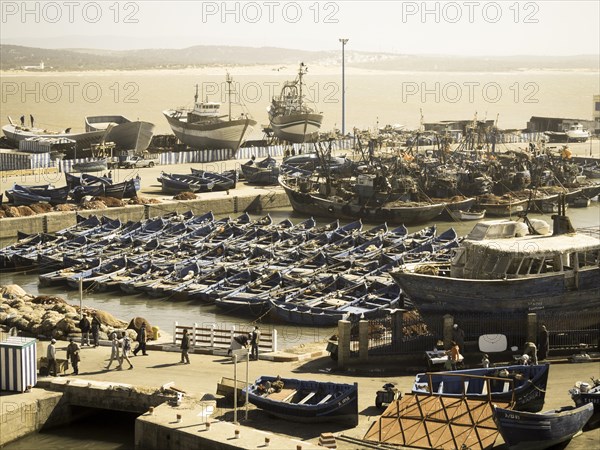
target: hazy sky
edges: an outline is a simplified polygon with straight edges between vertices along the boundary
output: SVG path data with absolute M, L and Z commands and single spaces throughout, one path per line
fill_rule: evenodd
M 1 43 L 49 47 L 87 47 L 121 49 L 134 48 L 181 48 L 201 44 L 254 46 L 271 46 L 309 50 L 332 50 L 340 48 L 339 37 L 350 38 L 347 49 L 367 51 L 418 54 L 507 55 L 527 54 L 552 55 L 600 54 L 600 1 L 459 1 L 455 2 L 387 1 L 267 1 L 245 2 L 197 1 L 106 1 L 72 1 L 38 2 L 2 1 Z

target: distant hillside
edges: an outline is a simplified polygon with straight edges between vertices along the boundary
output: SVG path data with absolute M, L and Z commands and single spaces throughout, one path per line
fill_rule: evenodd
M 69 49 L 49 49 L 9 45 L 0 45 L 0 70 L 15 70 L 27 65 L 36 65 L 43 61 L 47 71 L 130 70 L 172 68 L 181 68 L 216 65 L 263 65 L 292 64 L 302 61 L 308 63 L 326 65 L 340 65 L 340 56 L 338 51 L 308 51 L 271 47 L 195 46 L 179 49 L 149 49 L 121 51 L 77 48 Z M 429 55 L 424 56 L 346 51 L 346 63 L 348 67 L 382 70 L 417 71 L 474 71 L 491 72 L 536 69 L 553 69 L 566 70 L 570 69 L 599 70 L 597 56 L 589 55 L 562 57 L 539 56 L 495 57 L 476 57 Z

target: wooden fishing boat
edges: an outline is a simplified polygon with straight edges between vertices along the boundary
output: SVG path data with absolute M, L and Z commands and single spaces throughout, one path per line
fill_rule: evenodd
M 454 220 L 461 221 L 480 220 L 484 218 L 487 210 L 474 211 L 453 210 L 449 212 L 450 217 Z
M 492 216 L 501 217 L 515 215 L 526 210 L 528 203 L 528 199 L 524 199 L 514 198 L 510 196 L 506 198 L 502 198 L 486 196 L 480 196 L 477 204 L 479 209 L 485 210 L 488 216 Z
M 588 421 L 584 429 L 592 429 L 598 427 L 600 424 L 600 380 L 592 377 L 592 386 L 588 383 L 582 382 L 580 381 L 576 383 L 574 388 L 569 390 L 571 396 L 577 407 L 580 407 L 586 404 L 592 404 L 594 407 L 594 412 L 592 417 Z
M 215 182 L 211 180 L 190 175 L 178 174 L 168 174 L 163 172 L 157 179 L 162 184 L 162 192 L 168 194 L 176 194 L 182 192 L 205 192 L 210 191 L 215 187 Z
M 89 172 L 99 172 L 106 171 L 108 167 L 106 158 L 101 159 L 95 159 L 88 161 L 73 164 L 72 169 L 73 171 L 82 173 Z
M 217 173 L 191 168 L 192 175 L 196 176 L 200 178 L 207 179 L 213 181 L 214 183 L 213 191 L 225 191 L 236 187 L 237 179 L 237 173 L 232 171 L 225 173 Z
M 567 406 L 556 410 L 546 411 L 542 413 L 535 413 L 515 411 L 494 406 L 494 420 L 505 442 L 510 450 L 543 450 L 570 441 L 576 434 L 580 432 L 593 413 L 593 405 L 588 403 L 578 407 Z
M 279 168 L 275 159 L 268 155 L 266 158 L 258 162 L 253 159 L 241 165 L 241 171 L 247 183 L 253 184 L 270 185 L 277 184 L 277 179 L 279 175 Z
M 519 365 L 490 368 L 483 368 L 459 370 L 448 372 L 420 373 L 416 376 L 412 391 L 414 393 L 449 396 L 455 396 L 484 400 L 490 398 L 494 401 L 511 402 L 516 410 L 535 412 L 540 411 L 543 407 L 549 371 L 549 364 L 542 365 Z
M 401 271 L 392 271 L 391 275 L 417 307 L 422 315 L 451 314 L 459 315 L 471 313 L 476 303 L 478 312 L 495 314 L 508 313 L 526 314 L 532 311 L 567 312 L 575 310 L 600 311 L 600 268 L 598 264 L 600 241 L 599 237 L 574 232 L 566 216 L 558 215 L 554 217 L 554 234 L 515 236 L 520 228 L 528 229 L 526 225 L 513 221 L 484 221 L 477 224 L 457 249 L 451 263 L 434 274 Z
M 279 183 L 284 189 L 294 210 L 300 213 L 323 217 L 333 217 L 343 219 L 354 220 L 359 218 L 365 221 L 380 223 L 384 222 L 398 224 L 410 224 L 427 222 L 440 215 L 446 203 L 414 202 L 392 201 L 377 205 L 356 203 L 352 201 L 346 201 L 339 197 L 331 195 L 326 195 L 319 190 L 307 190 L 303 182 L 291 177 L 279 176 Z
M 329 421 L 340 422 L 352 427 L 358 426 L 358 383 L 348 384 L 303 380 L 287 378 L 282 379 L 270 376 L 261 376 L 247 389 L 249 402 L 275 416 L 295 422 L 311 423 Z M 283 389 L 276 391 L 273 386 L 276 381 L 282 381 Z
M 70 128 L 60 132 L 52 132 L 44 129 L 23 127 L 13 124 L 11 120 L 11 123 L 2 127 L 3 132 L 9 141 L 17 147 L 22 140 L 39 137 L 46 138 L 64 138 L 72 140 L 76 142 L 77 150 L 82 150 L 89 147 L 93 144 L 99 143 L 106 134 L 105 130 L 100 130 L 78 133 L 72 133 Z
M 147 149 L 152 139 L 154 128 L 154 124 L 143 121 L 132 121 L 121 115 L 102 115 L 98 116 L 85 116 L 85 127 L 87 132 L 100 131 L 108 131 L 104 139 L 107 142 L 114 142 L 118 150 L 133 150 L 136 152 L 142 152 Z

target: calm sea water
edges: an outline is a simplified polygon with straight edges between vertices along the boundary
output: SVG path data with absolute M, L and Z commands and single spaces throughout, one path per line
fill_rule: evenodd
M 505 73 L 448 73 L 369 71 L 348 68 L 346 75 L 346 130 L 389 124 L 401 124 L 414 128 L 419 125 L 421 109 L 425 121 L 472 119 L 477 112 L 478 118 L 498 119 L 500 128 L 525 128 L 527 120 L 533 115 L 592 119 L 592 96 L 600 91 L 598 72 L 564 71 L 528 71 Z M 34 114 L 37 126 L 59 131 L 71 126 L 74 131 L 83 131 L 85 115 L 120 114 L 132 119 L 146 120 L 155 123 L 157 133 L 168 133 L 170 129 L 161 112 L 166 109 L 192 104 L 196 83 L 200 88 L 200 98 L 223 102 L 226 98 L 225 69 L 211 68 L 209 72 L 198 70 L 180 70 L 18 75 L 2 74 L 2 97 L 3 122 L 10 115 L 15 122 L 22 115 Z M 278 71 L 274 68 L 231 68 L 236 92 L 259 125 L 251 138 L 261 138 L 261 125 L 268 123 L 266 112 L 273 94 L 278 94 L 284 82 L 295 77 L 296 67 L 288 66 Z M 323 129 L 341 128 L 341 76 L 335 67 L 317 68 L 305 77 L 307 95 L 318 102 L 316 108 L 324 113 Z

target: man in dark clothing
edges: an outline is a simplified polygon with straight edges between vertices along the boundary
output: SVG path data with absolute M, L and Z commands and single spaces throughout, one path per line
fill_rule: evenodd
M 138 334 L 137 339 L 139 345 L 138 346 L 133 352 L 133 353 L 135 357 L 140 350 L 144 356 L 147 356 L 146 349 L 146 333 L 145 324 L 142 324 L 140 330 Z
M 251 334 L 251 356 L 250 354 L 251 359 L 258 360 L 258 348 L 260 340 L 260 334 L 259 327 L 255 325 L 254 329 Z
M 89 347 L 90 343 L 89 335 L 90 333 L 91 325 L 88 319 L 86 314 L 84 313 L 79 323 L 79 327 L 81 330 L 81 346 L 88 345 Z
M 95 313 L 92 318 L 91 327 L 91 331 L 94 344 L 94 348 L 99 346 L 99 333 L 101 325 L 100 321 L 99 320 L 96 315 Z
M 34 119 L 33 115 L 30 114 L 31 129 L 32 128 L 34 128 Z
M 23 114 L 20 118 L 21 127 L 24 127 L 25 125 L 25 117 Z
M 190 340 L 187 329 L 184 329 L 180 348 L 181 348 L 181 363 L 190 364 L 189 354 L 188 353 L 190 345 Z
M 73 338 L 69 338 L 70 343 L 67 347 L 67 359 L 70 360 L 73 367 L 73 374 L 78 376 L 78 366 L 80 359 L 80 349 L 78 345 L 74 342 Z

